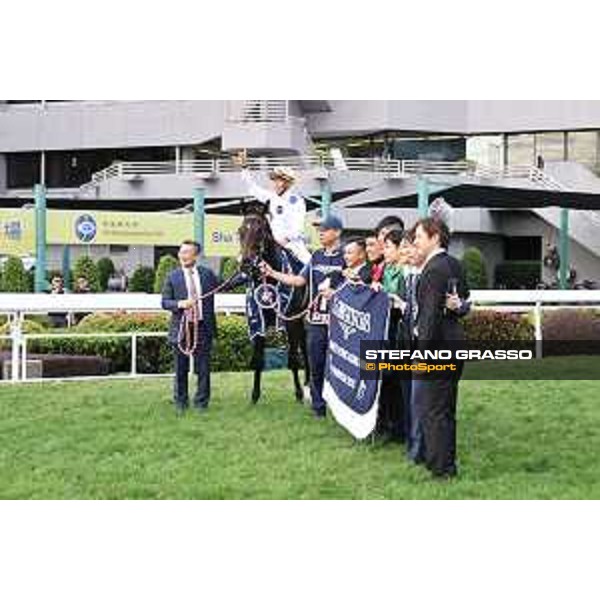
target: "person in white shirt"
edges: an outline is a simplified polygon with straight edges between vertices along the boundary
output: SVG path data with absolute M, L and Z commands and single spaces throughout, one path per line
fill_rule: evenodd
M 239 153 L 234 160 L 242 169 L 242 178 L 248 187 L 248 193 L 262 203 L 267 205 L 271 229 L 274 237 L 278 244 L 290 252 L 302 265 L 306 265 L 310 261 L 311 255 L 307 247 L 305 234 L 306 202 L 304 198 L 294 187 L 297 178 L 292 169 L 285 167 L 278 167 L 269 175 L 273 185 L 273 190 L 265 189 L 257 184 L 252 174 L 247 168 L 247 153 L 244 151 Z

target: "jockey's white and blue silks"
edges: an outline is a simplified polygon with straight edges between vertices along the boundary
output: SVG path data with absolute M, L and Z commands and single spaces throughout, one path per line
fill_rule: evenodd
M 378 409 L 381 376 L 371 379 L 361 379 L 360 348 L 361 341 L 372 340 L 380 340 L 383 348 L 388 330 L 389 312 L 389 296 L 381 291 L 377 292 L 365 285 L 349 284 L 340 288 L 333 298 L 330 310 L 329 335 L 329 347 L 323 392 L 323 396 L 337 422 L 346 429 L 357 439 L 363 439 L 370 435 L 376 426 Z
M 310 253 L 307 248 L 305 233 L 306 211 L 306 202 L 303 196 L 292 188 L 280 195 L 275 192 L 264 188 L 258 185 L 249 171 L 245 168 L 242 172 L 242 177 L 247 186 L 249 194 L 262 203 L 268 205 L 271 230 L 276 241 L 289 251 L 293 253 L 303 264 L 307 264 L 310 259 Z

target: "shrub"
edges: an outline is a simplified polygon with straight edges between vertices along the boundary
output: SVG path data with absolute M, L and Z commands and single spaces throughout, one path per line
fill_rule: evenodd
M 497 265 L 495 271 L 495 287 L 499 288 L 514 289 L 535 289 L 541 281 L 541 263 L 538 261 L 507 261 Z
M 217 337 L 214 342 L 211 368 L 217 371 L 241 371 L 248 370 L 252 355 L 252 348 L 248 336 L 247 322 L 245 317 L 240 315 L 235 315 L 227 316 L 217 315 Z
M 158 294 L 162 293 L 165 281 L 169 273 L 178 267 L 178 262 L 176 258 L 169 254 L 162 256 L 157 267 L 154 282 L 154 292 Z
M 47 330 L 43 323 L 35 319 L 28 318 L 23 322 L 22 329 L 23 333 L 28 334 L 37 334 L 46 332 Z M 2 325 L 0 327 L 0 336 L 10 335 L 10 325 L 8 320 L 4 320 Z M 0 339 L 0 349 L 6 349 L 11 347 L 11 341 L 6 339 Z
M 134 271 L 129 284 L 129 291 L 133 292 L 148 293 L 152 293 L 154 288 L 155 275 L 154 271 L 151 267 L 141 266 Z
M 600 313 L 591 309 L 571 310 L 544 311 L 542 321 L 542 336 L 544 343 L 544 355 L 595 354 L 600 351 Z
M 129 371 L 131 367 L 130 360 L 131 355 L 130 340 L 126 338 L 99 338 L 73 339 L 56 337 L 30 342 L 31 352 L 70 355 L 87 355 L 98 356 L 110 359 L 112 372 Z M 249 368 L 252 352 L 252 347 L 248 337 L 246 317 L 239 315 L 217 315 L 218 335 L 214 342 L 211 367 L 213 371 L 243 371 Z M 106 314 L 98 313 L 84 318 L 74 331 L 78 333 L 106 333 L 140 331 L 151 332 L 164 332 L 168 331 L 169 314 Z M 138 353 L 137 370 L 141 373 L 163 373 L 171 371 L 173 367 L 172 349 L 164 337 L 140 338 L 138 340 Z M 285 348 L 285 336 L 281 333 L 271 332 L 267 338 L 267 345 L 278 348 Z
M 232 257 L 227 257 L 222 260 L 221 265 L 220 276 L 223 282 L 227 280 L 239 269 L 239 264 L 236 258 Z M 228 293 L 245 293 L 245 286 L 242 285 L 228 291 Z
M 110 278 L 115 272 L 115 267 L 113 261 L 107 257 L 103 257 L 98 261 L 97 266 L 99 278 L 100 289 L 103 293 L 107 290 L 108 286 L 108 282 Z
M 24 267 L 22 260 L 17 257 L 11 256 L 6 260 L 3 271 L 2 280 L 2 291 L 16 293 L 27 293 L 31 291 L 31 280 Z
M 74 288 L 76 284 L 76 280 L 80 277 L 84 277 L 88 280 L 91 293 L 97 293 L 101 291 L 98 267 L 90 257 L 86 256 L 81 256 L 76 260 L 74 267 L 74 280 L 72 284 Z
M 488 289 L 488 278 L 484 259 L 482 254 L 478 248 L 474 247 L 470 247 L 465 250 L 462 260 L 468 285 L 470 289 Z
M 472 311 L 463 321 L 465 329 L 465 333 L 468 340 L 476 342 L 483 341 L 531 341 L 535 339 L 534 328 L 527 317 L 517 314 L 499 312 L 491 310 L 479 310 L 477 311 Z
M 70 355 L 99 356 L 110 360 L 112 372 L 130 371 L 131 365 L 131 342 L 129 338 L 62 338 L 58 335 L 52 338 L 31 342 L 31 352 L 54 354 Z M 96 313 L 85 317 L 72 332 L 77 333 L 116 333 L 132 331 L 162 332 L 167 328 L 167 315 L 134 314 L 136 315 Z M 145 373 L 164 372 L 169 370 L 170 364 L 169 352 L 164 338 L 138 338 L 138 372 Z M 157 367 L 166 365 L 162 370 Z

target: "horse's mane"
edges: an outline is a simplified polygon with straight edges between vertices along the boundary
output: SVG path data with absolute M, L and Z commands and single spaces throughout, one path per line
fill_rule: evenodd
M 261 254 L 263 259 L 273 259 L 278 254 L 278 248 L 276 243 L 263 205 L 259 203 L 244 206 L 243 219 L 240 229 L 240 242 L 242 245 L 243 254 L 254 251 L 255 254 Z

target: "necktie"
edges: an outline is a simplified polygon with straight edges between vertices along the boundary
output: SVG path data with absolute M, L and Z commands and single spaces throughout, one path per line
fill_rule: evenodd
M 191 299 L 197 300 L 199 296 L 198 290 L 195 282 L 194 275 L 194 270 L 195 269 L 191 268 L 188 270 L 190 286 Z
M 194 273 L 194 268 L 188 269 L 189 281 L 189 291 L 191 298 L 196 301 L 196 305 L 195 309 L 192 313 L 195 321 L 202 320 L 201 308 L 200 299 L 200 294 L 195 282 Z

